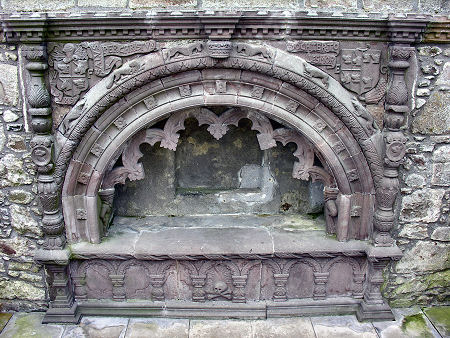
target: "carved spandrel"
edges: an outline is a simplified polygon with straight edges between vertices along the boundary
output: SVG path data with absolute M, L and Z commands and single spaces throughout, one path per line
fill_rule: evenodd
M 51 92 L 56 103 L 71 105 L 75 104 L 83 93 L 87 91 L 96 81 L 108 75 L 115 69 L 119 67 L 123 64 L 123 57 L 139 54 L 145 54 L 157 50 L 157 46 L 156 42 L 152 40 L 146 41 L 136 41 L 127 43 L 105 42 L 85 42 L 77 44 L 73 43 L 61 44 L 50 44 L 49 50 L 50 50 L 48 63 L 51 67 L 50 72 L 50 80 Z

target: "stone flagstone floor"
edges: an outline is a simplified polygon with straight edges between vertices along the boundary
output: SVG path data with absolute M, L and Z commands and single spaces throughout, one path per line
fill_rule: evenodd
M 155 318 L 87 317 L 83 317 L 79 325 L 46 325 L 40 324 L 44 313 L 16 313 L 11 317 L 7 314 L 0 314 L 0 337 L 11 338 L 9 337 L 58 338 L 62 337 L 73 338 L 89 337 L 96 338 L 160 337 L 193 338 L 217 338 L 252 337 L 265 338 L 286 337 L 290 338 L 297 337 L 316 338 L 343 337 L 373 338 L 384 337 L 388 338 L 417 337 L 450 337 L 450 306 L 443 307 L 394 309 L 396 320 L 387 322 L 358 322 L 353 315 L 341 316 L 305 317 L 259 320 L 199 320 Z

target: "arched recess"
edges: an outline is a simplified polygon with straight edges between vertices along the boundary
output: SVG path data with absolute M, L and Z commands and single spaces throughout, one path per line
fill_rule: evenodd
M 86 95 L 66 116 L 58 128 L 58 147 L 54 177 L 62 193 L 64 217 L 67 237 L 72 242 L 87 240 L 95 243 L 100 240 L 101 230 L 98 219 L 98 192 L 105 174 L 117 157 L 118 153 L 136 133 L 175 113 L 191 107 L 219 106 L 252 108 L 302 134 L 313 146 L 330 169 L 347 209 L 347 217 L 355 229 L 349 238 L 366 239 L 371 232 L 375 200 L 375 190 L 382 177 L 381 152 L 381 135 L 369 113 L 338 82 L 300 58 L 269 47 L 244 44 L 230 44 L 230 49 L 218 54 L 205 43 L 199 42 L 186 46 L 159 51 L 131 61 L 115 71 L 89 91 Z

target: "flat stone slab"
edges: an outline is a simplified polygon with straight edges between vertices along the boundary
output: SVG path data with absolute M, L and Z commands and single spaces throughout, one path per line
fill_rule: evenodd
M 129 319 L 120 317 L 83 317 L 79 325 L 74 325 L 66 326 L 63 336 L 65 338 L 88 338 L 92 337 L 105 338 L 123 338 L 127 329 Z
M 0 313 L 0 334 L 4 328 L 7 324 L 10 319 L 11 319 L 12 315 L 11 313 Z
M 423 311 L 428 318 L 432 323 L 433 325 L 443 337 L 450 337 L 450 306 L 440 306 L 436 307 L 432 307 L 423 309 Z
M 392 309 L 396 321 L 385 321 L 373 322 L 373 325 L 381 338 L 398 338 L 421 337 L 428 338 L 441 337 L 432 324 L 426 317 L 419 307 L 412 307 L 414 308 Z
M 162 338 L 170 337 L 173 338 L 189 338 L 189 320 L 185 319 L 177 319 L 155 318 L 137 318 L 135 319 L 130 319 L 126 333 L 125 338 L 139 338 L 143 337 Z
M 177 217 L 155 216 L 140 218 L 117 217 L 106 236 L 100 244 L 92 244 L 85 242 L 73 244 L 70 248 L 74 258 L 107 257 L 116 256 L 143 259 L 150 259 L 155 256 L 167 256 L 171 259 L 186 256 L 229 255 L 270 255 L 293 253 L 299 254 L 352 252 L 356 255 L 363 255 L 370 247 L 369 242 L 352 240 L 347 242 L 339 242 L 332 236 L 325 235 L 325 224 L 322 218 L 314 219 L 308 216 L 288 215 L 208 215 L 204 216 L 187 216 Z
M 329 316 L 325 317 L 315 317 L 311 318 L 315 333 L 317 338 L 327 338 L 331 337 L 336 338 L 378 338 L 377 334 L 371 323 L 364 323 L 358 322 L 355 316 Z
M 15 313 L 1 333 L 1 338 L 28 338 L 32 337 L 41 338 L 59 338 L 63 336 L 64 326 L 60 325 L 41 324 L 45 313 L 43 312 L 36 312 L 32 313 Z

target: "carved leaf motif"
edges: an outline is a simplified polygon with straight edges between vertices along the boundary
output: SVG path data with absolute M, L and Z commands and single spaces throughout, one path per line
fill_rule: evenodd
M 284 146 L 289 143 L 292 142 L 296 144 L 297 148 L 293 155 L 298 158 L 299 161 L 294 163 L 293 173 L 292 174 L 294 178 L 305 180 L 309 180 L 309 174 L 308 170 L 313 167 L 314 159 L 314 153 L 312 147 L 296 132 L 292 130 L 283 128 L 279 128 L 273 132 L 273 136 L 275 140 L 281 142 Z

